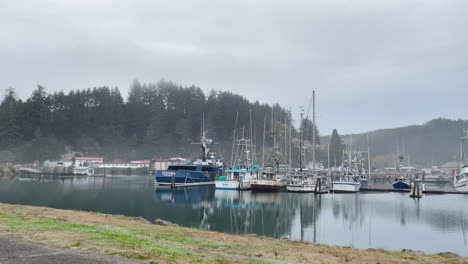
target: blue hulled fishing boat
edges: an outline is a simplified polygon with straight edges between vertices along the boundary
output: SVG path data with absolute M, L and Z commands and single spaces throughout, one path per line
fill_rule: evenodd
M 392 184 L 393 188 L 398 189 L 410 189 L 410 186 L 408 182 L 406 182 L 404 178 L 396 178 L 394 183 Z
M 193 164 L 177 165 L 170 165 L 167 170 L 157 170 L 155 174 L 155 183 L 164 186 L 181 187 L 203 185 L 214 185 L 215 178 L 222 176 L 225 165 L 222 159 L 218 159 L 214 153 L 210 151 L 214 143 L 214 140 L 206 138 L 206 132 L 202 130 L 201 144 L 202 154 L 202 158 L 197 160 Z

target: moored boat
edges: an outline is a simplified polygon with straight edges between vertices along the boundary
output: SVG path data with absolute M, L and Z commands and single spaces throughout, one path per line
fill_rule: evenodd
M 350 164 L 348 160 L 344 160 L 343 166 L 344 170 L 343 173 L 338 180 L 333 180 L 333 192 L 342 192 L 346 193 L 351 192 L 351 193 L 360 191 L 361 185 L 358 174 L 359 172 L 356 161 L 351 155 L 356 153 L 348 150 L 344 154 L 343 156 L 347 155 L 350 159 Z
M 403 178 L 396 178 L 394 183 L 392 184 L 393 188 L 398 189 L 410 189 L 410 184 Z
M 459 191 L 467 192 L 468 190 L 468 165 L 466 164 L 466 160 L 464 160 L 463 142 L 468 139 L 468 130 L 465 130 L 460 142 L 460 161 L 461 167 L 458 175 L 454 175 L 453 180 L 453 185 L 456 190 Z
M 235 169 L 230 169 L 225 171 L 225 176 L 218 177 L 215 182 L 216 189 L 225 189 L 246 190 L 251 188 L 251 180 L 259 177 L 260 169 L 259 165 L 252 165 L 252 155 L 251 151 L 252 147 L 252 140 L 244 138 L 244 128 L 242 134 L 242 139 L 237 140 L 237 149 L 235 157 L 233 165 Z M 232 153 L 234 154 L 234 148 Z
M 315 192 L 316 185 L 314 184 L 303 183 L 299 184 L 288 184 L 286 187 L 286 188 L 288 192 L 305 193 L 310 193 Z
M 260 171 L 260 169 L 258 166 L 254 166 L 251 168 L 240 168 L 236 169 L 226 170 L 226 176 L 221 176 L 215 181 L 215 185 L 217 189 L 228 189 L 243 190 L 247 190 L 251 188 L 251 180 L 257 178 Z
M 351 192 L 359 192 L 361 187 L 361 183 L 359 181 L 356 177 L 347 176 L 343 176 L 340 180 L 334 181 L 333 182 L 333 192 L 346 192 L 344 193 Z
M 287 183 L 286 174 L 287 167 L 280 167 L 278 168 L 268 167 L 262 171 L 261 178 L 251 180 L 250 182 L 252 190 L 263 191 L 278 191 L 284 189 Z
M 459 174 L 454 176 L 453 183 L 454 188 L 458 191 L 462 191 L 464 192 L 468 191 L 468 165 L 463 165 L 461 169 Z
M 369 188 L 369 182 L 367 174 L 364 172 L 359 175 L 359 181 L 361 185 L 361 188 Z
M 180 187 L 204 185 L 215 185 L 215 178 L 222 176 L 225 165 L 222 159 L 216 158 L 216 154 L 210 151 L 214 143 L 212 139 L 206 138 L 206 133 L 202 127 L 201 147 L 202 151 L 202 158 L 197 160 L 193 164 L 177 165 L 171 165 L 165 170 L 157 170 L 155 174 L 155 184 L 165 186 Z

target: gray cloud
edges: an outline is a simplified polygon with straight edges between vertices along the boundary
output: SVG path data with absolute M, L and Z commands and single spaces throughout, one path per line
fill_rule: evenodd
M 323 134 L 329 134 L 334 127 L 341 132 L 358 132 L 379 128 L 419 123 L 435 117 L 467 118 L 465 101 L 468 78 L 468 16 L 468 1 L 455 1 L 239 1 L 130 1 L 50 0 L 46 1 L 0 1 L 0 88 L 15 87 L 22 98 L 28 97 L 37 84 L 45 85 L 50 91 L 78 89 L 102 85 L 118 86 L 125 95 L 133 78 L 146 82 L 164 78 L 188 85 L 195 84 L 207 91 L 213 88 L 233 91 L 262 102 L 278 102 L 297 111 L 297 107 L 308 103 L 313 88 L 317 91 L 317 122 Z

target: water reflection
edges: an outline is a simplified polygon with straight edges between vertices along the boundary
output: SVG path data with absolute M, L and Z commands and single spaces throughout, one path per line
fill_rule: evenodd
M 398 251 L 404 248 L 434 253 L 448 250 L 468 257 L 467 237 L 468 213 L 465 209 L 468 201 L 468 196 L 460 195 L 426 195 L 420 200 L 413 200 L 403 193 L 380 193 L 330 194 L 324 195 L 283 193 L 241 192 L 229 190 L 216 190 L 211 186 L 174 189 L 155 187 L 149 177 L 131 177 L 45 179 L 17 178 L 0 178 L 0 202 L 47 206 L 66 209 L 75 209 L 133 216 L 142 216 L 151 221 L 160 218 L 186 226 L 239 234 L 254 234 L 278 238 L 285 238 L 334 245 L 352 246 L 358 248 L 384 248 Z
M 255 234 L 279 238 L 284 238 L 336 245 L 352 246 L 358 248 L 381 247 L 396 250 L 407 248 L 430 252 L 453 251 L 466 256 L 466 226 L 468 215 L 460 208 L 467 200 L 466 196 L 450 195 L 429 195 L 420 201 L 410 199 L 407 194 L 395 193 L 371 193 L 319 195 L 309 194 L 243 192 L 228 190 L 215 190 L 208 187 L 196 187 L 185 189 L 155 189 L 155 199 L 164 202 L 170 202 L 172 206 L 189 206 L 193 209 L 203 207 L 203 212 L 197 227 L 238 234 Z M 170 193 L 170 199 L 162 200 L 166 193 Z M 171 197 L 178 197 L 178 200 Z

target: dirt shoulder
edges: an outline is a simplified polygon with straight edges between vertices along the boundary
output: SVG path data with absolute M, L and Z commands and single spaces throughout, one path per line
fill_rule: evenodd
M 147 263 L 468 263 L 468 259 L 452 254 L 427 255 L 410 252 L 391 252 L 379 249 L 367 250 L 358 250 L 345 247 L 335 247 L 301 242 L 283 241 L 257 236 L 239 236 L 216 232 L 180 227 L 155 225 L 148 222 L 127 217 L 106 215 L 97 213 L 29 206 L 0 204 L 0 232 L 5 232 L 57 247 L 80 249 L 113 255 L 117 255 Z

